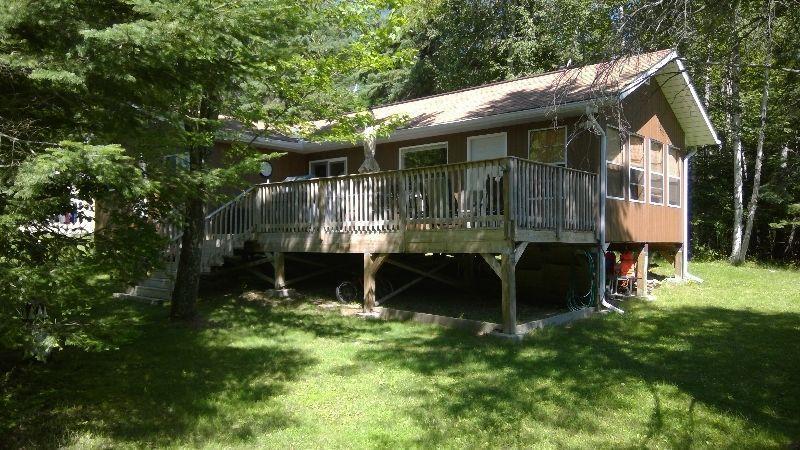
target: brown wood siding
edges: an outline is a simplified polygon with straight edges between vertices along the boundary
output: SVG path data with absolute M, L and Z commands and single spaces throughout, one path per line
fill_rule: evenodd
M 681 208 L 660 206 L 619 200 L 609 199 L 606 203 L 606 241 L 614 243 L 643 242 L 650 243 L 680 243 L 683 239 L 682 233 L 683 227 L 683 212 Z
M 683 239 L 683 207 L 672 207 L 667 205 L 666 191 L 663 205 L 650 205 L 649 167 L 648 163 L 645 196 L 649 203 L 641 203 L 610 199 L 606 203 L 606 218 L 607 242 L 681 243 Z M 647 139 L 652 139 L 684 149 L 684 133 L 660 88 L 654 82 L 640 88 L 627 97 L 623 103 L 623 122 L 627 124 L 627 129 Z
M 448 163 L 455 163 L 467 161 L 467 137 L 503 132 L 507 132 L 507 150 L 509 156 L 527 157 L 528 135 L 529 130 L 552 127 L 554 121 L 545 121 L 502 127 L 491 128 L 466 132 L 442 135 L 433 137 L 378 144 L 376 150 L 376 159 L 382 170 L 395 170 L 399 168 L 399 148 L 442 142 L 447 142 L 448 148 Z M 596 155 L 592 155 L 591 145 L 597 145 L 595 138 L 593 143 L 592 139 L 587 132 L 583 132 L 569 143 L 568 150 L 568 163 L 570 167 L 588 170 L 596 166 Z M 345 155 L 348 159 L 348 169 L 349 173 L 355 173 L 363 161 L 363 151 L 361 147 L 355 147 L 349 149 L 324 151 L 306 154 L 307 161 L 341 157 Z M 559 123 L 558 125 L 568 125 L 568 133 L 574 132 L 574 118 Z M 307 167 L 300 172 L 290 174 L 299 175 L 307 173 Z

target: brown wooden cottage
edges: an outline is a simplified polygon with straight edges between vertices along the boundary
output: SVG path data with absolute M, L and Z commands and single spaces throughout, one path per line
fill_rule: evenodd
M 371 309 L 375 301 L 374 276 L 389 254 L 411 253 L 480 254 L 502 280 L 503 332 L 513 334 L 526 331 L 516 320 L 516 264 L 523 256 L 549 258 L 583 249 L 598 257 L 607 248 L 631 248 L 640 253 L 640 277 L 645 277 L 648 251 L 658 250 L 674 256 L 677 277 L 686 276 L 688 163 L 696 148 L 718 143 L 717 136 L 676 52 L 665 50 L 583 67 L 571 68 L 373 108 L 372 112 L 378 120 L 399 114 L 408 118 L 407 125 L 376 144 L 374 157 L 381 171 L 358 174 L 365 159 L 365 149 L 348 144 L 307 142 L 299 139 L 238 137 L 267 152 L 286 152 L 271 162 L 269 177 L 253 174 L 253 187 L 207 216 L 204 263 L 206 269 L 246 240 L 257 241 L 265 251 L 275 254 L 276 287 L 282 287 L 283 253 L 361 253 L 364 259 L 364 308 Z M 603 285 L 603 257 L 593 259 L 599 287 Z M 231 142 L 219 142 L 215 151 L 224 152 Z

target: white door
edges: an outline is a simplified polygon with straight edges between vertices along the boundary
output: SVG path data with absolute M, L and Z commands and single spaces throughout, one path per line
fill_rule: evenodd
M 499 189 L 502 184 L 502 175 L 499 164 L 485 167 L 468 169 L 468 191 L 467 196 L 471 199 L 468 207 L 479 215 L 490 215 L 497 214 L 501 202 Z M 488 160 L 505 157 L 507 153 L 507 133 L 496 133 L 487 135 L 468 137 L 468 161 L 477 161 Z
M 468 140 L 468 161 L 476 161 L 500 158 L 507 155 L 507 137 L 506 133 L 493 134 L 469 137 Z

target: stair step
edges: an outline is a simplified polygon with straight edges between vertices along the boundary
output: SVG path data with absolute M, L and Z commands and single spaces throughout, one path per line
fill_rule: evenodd
M 134 287 L 130 294 L 138 296 L 167 300 L 171 298 L 172 289 L 167 289 L 150 287 L 139 285 Z
M 163 305 L 167 301 L 159 298 L 153 298 L 144 296 L 136 295 L 125 293 L 116 293 L 113 297 L 122 300 L 130 300 L 153 305 Z
M 140 286 L 147 287 L 172 290 L 173 286 L 173 281 L 168 278 L 156 277 L 152 277 L 146 280 L 145 280 L 139 284 Z

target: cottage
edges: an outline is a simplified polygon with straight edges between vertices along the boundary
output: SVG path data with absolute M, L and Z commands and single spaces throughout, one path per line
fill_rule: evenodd
M 399 115 L 408 118 L 407 124 L 376 144 L 374 156 L 379 172 L 357 173 L 365 160 L 364 150 L 351 144 L 307 142 L 299 139 L 239 136 L 266 152 L 286 152 L 266 166 L 261 175 L 253 174 L 253 187 L 207 216 L 203 263 L 205 270 L 245 241 L 257 241 L 263 250 L 276 256 L 276 285 L 281 285 L 283 253 L 360 253 L 364 262 L 364 308 L 370 310 L 375 302 L 375 275 L 389 254 L 410 253 L 480 254 L 502 280 L 503 333 L 520 333 L 516 315 L 516 264 L 526 252 L 585 252 L 592 255 L 597 286 L 604 286 L 603 253 L 608 248 L 636 250 L 641 261 L 638 277 L 645 278 L 647 252 L 656 250 L 673 255 L 677 277 L 686 275 L 688 163 L 696 148 L 718 143 L 717 136 L 676 52 L 664 50 L 599 64 L 556 71 L 373 108 L 377 120 Z M 223 153 L 231 142 L 220 141 L 215 150 Z M 602 297 L 602 289 L 595 289 L 594 296 Z

